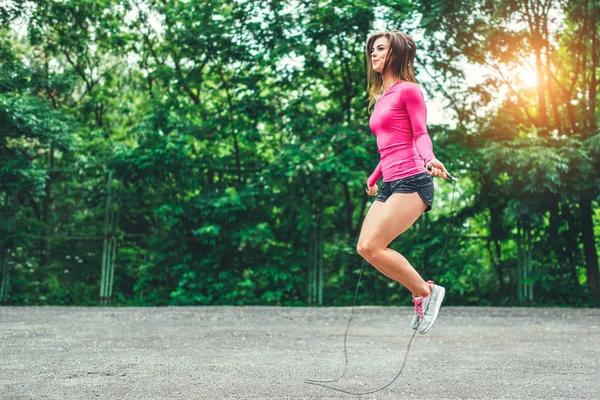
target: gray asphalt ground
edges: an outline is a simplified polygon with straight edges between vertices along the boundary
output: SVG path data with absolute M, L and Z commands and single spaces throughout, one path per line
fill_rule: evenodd
M 0 399 L 365 399 L 600 399 L 600 309 L 481 308 L 443 307 L 431 332 L 414 337 L 403 374 L 391 385 L 376 393 L 359 397 L 304 383 L 304 379 L 335 379 L 344 369 L 343 339 L 351 308 L 203 307 L 129 308 L 31 307 L 0 307 Z M 355 393 L 376 390 L 391 381 L 397 374 L 413 331 L 409 327 L 412 309 L 406 307 L 358 307 L 355 312 L 348 336 L 348 372 L 335 386 Z

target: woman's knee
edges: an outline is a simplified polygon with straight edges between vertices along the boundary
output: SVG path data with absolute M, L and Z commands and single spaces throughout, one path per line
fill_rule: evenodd
M 359 241 L 357 245 L 357 251 L 361 256 L 367 260 L 371 260 L 375 258 L 377 253 L 381 250 L 375 243 L 368 241 Z

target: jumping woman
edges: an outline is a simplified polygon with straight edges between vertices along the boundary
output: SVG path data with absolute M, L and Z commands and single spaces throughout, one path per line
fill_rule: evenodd
M 367 180 L 366 192 L 370 197 L 379 194 L 369 209 L 362 226 L 356 250 L 364 259 L 389 278 L 400 283 L 413 294 L 414 312 L 411 323 L 411 328 L 423 334 L 432 327 L 444 298 L 445 289 L 431 281 L 425 281 L 405 257 L 387 246 L 397 237 L 406 231 L 425 212 L 431 210 L 434 197 L 433 175 L 447 179 L 449 174 L 443 163 L 437 160 L 433 152 L 432 142 L 426 128 L 427 111 L 423 95 L 416 81 L 413 65 L 416 53 L 415 41 L 407 34 L 396 30 L 372 33 L 368 39 L 366 49 L 369 89 L 369 111 L 374 104 L 369 122 L 370 128 L 375 135 L 380 156 L 380 162 Z M 377 181 L 382 177 L 383 181 L 378 193 Z

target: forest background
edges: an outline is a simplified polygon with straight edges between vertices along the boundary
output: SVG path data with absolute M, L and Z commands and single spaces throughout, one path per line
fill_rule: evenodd
M 333 1 L 277 0 L 122 0 L 24 1 L 0 1 L 0 303 L 8 305 L 350 305 L 362 260 L 355 250 L 361 223 L 373 199 L 364 193 L 365 180 L 379 161 L 375 139 L 368 125 L 365 43 L 373 30 L 400 29 L 417 40 L 416 74 L 428 104 L 428 127 L 437 157 L 461 179 L 455 186 L 436 177 L 435 207 L 391 245 L 410 260 L 423 276 L 447 287 L 449 305 L 539 305 L 596 306 L 600 304 L 598 248 L 600 237 L 600 134 L 598 128 L 599 2 L 592 0 L 337 0 Z M 409 292 L 367 264 L 357 304 L 410 305 Z

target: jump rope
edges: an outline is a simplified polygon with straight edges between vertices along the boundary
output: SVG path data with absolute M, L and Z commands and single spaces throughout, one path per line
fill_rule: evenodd
M 365 264 L 364 258 L 360 271 L 351 313 L 344 337 L 345 368 L 342 374 L 338 378 L 331 380 L 321 380 L 305 379 L 305 383 L 320 386 L 341 392 L 357 396 L 375 393 L 385 389 L 398 379 L 401 374 L 405 366 L 410 348 L 412 342 L 418 330 L 418 328 L 414 331 L 408 343 L 403 362 L 397 375 L 386 385 L 378 389 L 371 391 L 358 393 L 352 392 L 326 385 L 323 383 L 329 383 L 336 382 L 345 376 L 348 368 L 347 341 L 347 336 L 354 312 L 358 291 Z M 452 217 L 453 206 L 455 187 L 458 178 L 448 173 L 446 174 L 453 182 L 453 187 L 451 199 L 450 215 L 446 230 L 446 237 L 443 249 L 442 250 L 441 259 L 443 259 L 444 251 L 445 251 L 448 240 L 450 224 Z M 427 170 L 431 171 L 431 166 L 427 166 Z

